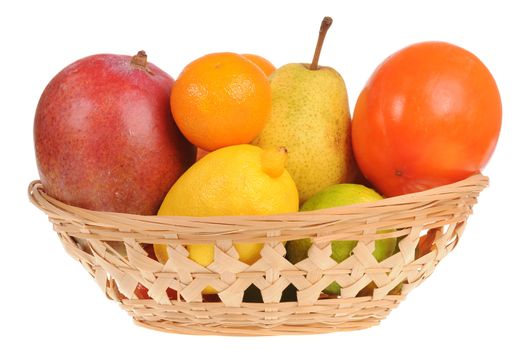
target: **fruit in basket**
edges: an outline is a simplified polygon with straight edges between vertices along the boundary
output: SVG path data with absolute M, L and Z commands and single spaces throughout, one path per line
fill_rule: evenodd
M 480 171 L 489 160 L 496 146 L 501 126 L 501 101 L 497 86 L 490 72 L 475 55 L 459 47 L 443 42 L 424 42 L 407 47 L 387 58 L 374 72 L 359 97 L 354 111 L 352 134 L 354 153 L 360 168 L 368 180 L 385 196 L 392 196 L 419 191 L 461 180 Z
M 49 195 L 69 204 L 93 210 L 146 214 L 155 214 L 170 187 L 195 159 L 195 148 L 182 136 L 172 118 L 169 106 L 170 93 L 173 82 L 171 77 L 154 65 L 146 61 L 146 54 L 140 52 L 133 57 L 121 55 L 103 54 L 86 57 L 66 67 L 52 79 L 43 92 L 37 107 L 34 125 L 34 136 L 37 164 L 43 186 Z
M 148 290 L 145 286 L 140 283 L 139 282 L 134 291 L 135 296 L 139 299 L 152 299 L 148 294 Z M 166 292 L 167 296 L 170 300 L 177 300 L 178 296 L 177 292 L 173 289 L 169 288 L 168 287 Z
M 264 150 L 254 145 L 236 145 L 219 149 L 208 154 L 187 170 L 172 187 L 165 198 L 159 210 L 158 215 L 180 216 L 217 216 L 240 215 L 262 215 L 294 212 L 298 211 L 299 202 L 297 189 L 291 177 L 285 168 L 286 152 L 284 148 Z M 212 244 L 200 244 L 196 245 L 188 245 L 189 258 L 204 266 L 210 265 L 214 258 L 214 248 Z M 258 243 L 234 243 L 241 261 L 250 264 L 258 259 L 262 245 Z M 168 259 L 166 245 L 156 244 L 155 249 L 158 260 L 164 263 Z M 203 293 L 215 293 L 214 289 L 207 287 Z
M 274 65 L 270 62 L 261 56 L 250 54 L 242 54 L 242 56 L 249 60 L 260 68 L 264 72 L 266 76 L 270 76 L 276 69 Z M 198 147 L 198 151 L 197 153 L 196 160 L 199 160 L 205 156 L 209 152 L 202 149 Z
M 304 203 L 300 210 L 303 211 L 308 211 L 342 206 L 363 203 L 374 202 L 382 199 L 383 197 L 372 189 L 359 184 L 337 184 L 328 187 L 319 192 Z M 312 244 L 311 239 L 307 238 L 287 242 L 286 247 L 287 252 L 286 257 L 289 261 L 295 264 L 308 257 L 308 251 Z M 357 244 L 357 241 L 345 240 L 331 241 L 332 253 L 331 257 L 337 262 L 341 262 L 348 258 Z M 396 247 L 397 238 L 388 238 L 375 241 L 375 248 L 372 255 L 380 262 L 393 254 Z M 331 294 L 340 294 L 340 285 L 334 281 L 324 291 L 324 293 Z M 380 234 L 390 232 L 392 230 L 385 230 L 377 232 Z
M 149 295 L 148 294 L 148 290 L 145 286 L 140 283 L 139 282 L 134 291 L 135 296 L 139 299 L 143 299 L 143 300 L 147 299 L 151 299 Z
M 209 152 L 204 150 L 200 148 L 198 148 L 197 151 L 196 160 L 199 160 L 205 156 L 205 155 L 209 153 Z
M 356 172 L 352 158 L 352 154 L 349 107 L 345 83 L 337 71 L 329 67 L 318 67 L 318 60 L 324 36 L 331 23 L 331 18 L 325 18 L 322 24 L 315 56 L 311 64 L 288 64 L 279 68 L 270 78 L 272 94 L 272 109 L 271 118 L 262 132 L 253 143 L 264 148 L 284 146 L 289 150 L 287 168 L 297 185 L 301 203 L 322 189 L 333 184 L 353 181 Z
M 295 184 L 284 167 L 287 157 L 287 151 L 283 149 L 268 149 L 264 150 L 255 146 L 246 144 L 226 147 L 208 154 L 184 173 L 172 187 L 166 196 L 159 210 L 158 215 L 209 216 L 274 214 L 298 211 L 298 196 Z
M 239 54 L 225 52 L 206 55 L 188 64 L 181 73 L 173 85 L 171 96 L 171 107 L 174 118 L 180 129 L 190 142 L 207 151 L 212 151 L 222 147 L 238 144 L 249 143 L 259 134 L 269 119 L 271 108 L 271 91 L 267 77 L 259 67 Z
M 415 258 L 418 259 L 432 251 L 433 247 L 438 236 L 442 235 L 442 228 L 434 228 L 427 231 L 426 235 L 420 237 L 416 249 L 415 254 Z
M 242 56 L 249 60 L 260 68 L 267 75 L 265 76 L 270 76 L 276 69 L 273 64 L 266 59 L 260 56 L 252 54 L 242 54 Z M 196 160 L 198 160 L 202 158 L 209 152 L 205 150 L 198 147 L 197 152 Z
M 252 54 L 242 54 L 242 56 L 248 59 L 255 64 L 269 77 L 276 69 L 276 67 L 269 61 L 263 57 L 258 55 Z

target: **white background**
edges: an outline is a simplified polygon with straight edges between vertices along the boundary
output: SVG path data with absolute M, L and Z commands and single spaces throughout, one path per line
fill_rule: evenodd
M 288 348 L 303 349 L 378 348 L 393 349 L 488 348 L 525 348 L 526 302 L 525 298 L 527 233 L 525 227 L 526 94 L 527 66 L 525 12 L 511 2 L 409 1 L 378 2 L 294 1 L 237 2 L 219 1 L 158 2 L 145 0 L 116 2 L 91 0 L 83 3 L 46 1 L 36 2 L 3 2 L 0 6 L 0 96 L 1 208 L 2 222 L 0 262 L 1 273 L 0 304 L 0 348 L 30 348 L 133 349 L 199 348 L 252 349 Z M 371 72 L 386 56 L 411 43 L 427 40 L 445 40 L 464 47 L 479 56 L 493 74 L 501 91 L 503 106 L 503 126 L 500 140 L 492 161 L 484 172 L 491 180 L 491 186 L 484 191 L 459 245 L 438 267 L 433 275 L 418 288 L 377 327 L 362 331 L 324 335 L 251 338 L 188 336 L 161 333 L 139 328 L 118 305 L 106 299 L 82 267 L 65 253 L 45 215 L 32 206 L 27 199 L 26 188 L 30 181 L 38 177 L 34 156 L 32 130 L 35 107 L 45 85 L 60 69 L 77 59 L 95 53 L 133 54 L 140 49 L 146 50 L 151 61 L 175 77 L 188 62 L 206 53 L 224 51 L 259 53 L 279 66 L 291 62 L 306 62 L 311 59 L 320 20 L 325 15 L 333 16 L 334 23 L 327 37 L 320 63 L 337 68 L 347 83 L 351 108 Z

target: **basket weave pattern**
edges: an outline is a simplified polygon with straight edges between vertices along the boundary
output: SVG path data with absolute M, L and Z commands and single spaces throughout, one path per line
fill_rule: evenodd
M 162 217 L 91 211 L 67 205 L 46 195 L 38 180 L 29 185 L 29 199 L 48 216 L 66 251 L 83 265 L 107 296 L 116 301 L 142 326 L 177 333 L 257 335 L 316 333 L 365 328 L 376 324 L 401 302 L 408 293 L 430 275 L 440 260 L 455 247 L 479 194 L 488 184 L 488 178 L 479 174 L 456 183 L 417 193 L 385 199 L 377 202 L 307 212 L 268 216 L 202 217 Z M 294 265 L 285 259 L 285 241 L 310 237 L 313 242 L 306 259 Z M 214 261 L 206 268 L 189 259 L 185 244 L 214 243 Z M 240 261 L 232 242 L 264 242 L 260 259 L 250 266 Z M 372 254 L 376 239 L 398 237 L 398 252 L 379 263 Z M 338 264 L 331 257 L 332 240 L 358 240 L 350 257 Z M 150 258 L 143 247 L 150 242 L 168 244 L 168 261 L 164 264 Z M 416 256 L 416 246 L 423 235 L 433 236 L 432 250 L 421 256 Z M 260 290 L 263 302 L 243 302 L 244 292 L 251 284 Z M 342 287 L 340 298 L 325 296 L 322 292 L 334 280 Z M 218 291 L 219 301 L 205 302 L 201 292 L 208 285 Z M 280 302 L 283 292 L 291 283 L 297 290 L 296 301 Z M 134 292 L 138 282 L 148 288 L 151 299 L 138 299 Z M 369 296 L 357 296 L 372 281 L 375 285 Z M 178 292 L 178 300 L 170 300 L 167 294 L 168 287 Z M 393 230 L 388 233 L 376 234 L 378 230 Z

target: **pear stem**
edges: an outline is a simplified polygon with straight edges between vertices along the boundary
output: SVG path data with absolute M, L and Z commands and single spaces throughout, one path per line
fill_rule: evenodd
M 309 68 L 311 70 L 317 70 L 318 68 L 318 63 L 321 51 L 326 34 L 332 23 L 332 18 L 327 16 L 325 17 L 324 17 L 321 23 L 318 39 L 315 51 L 312 62 Z

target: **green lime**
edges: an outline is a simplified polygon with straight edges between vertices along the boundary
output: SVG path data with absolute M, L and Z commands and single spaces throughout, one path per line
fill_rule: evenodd
M 362 203 L 375 202 L 384 198 L 374 190 L 359 184 L 337 184 L 328 187 L 319 192 L 305 202 L 299 211 L 308 211 L 335 207 Z M 299 239 L 301 240 L 289 241 L 286 245 L 286 258 L 294 264 L 306 258 L 308 250 L 312 243 L 310 239 Z M 331 257 L 337 262 L 342 262 L 350 256 L 358 241 L 348 241 L 332 241 L 332 253 Z M 375 248 L 373 255 L 378 261 L 382 261 L 393 254 L 396 247 L 397 240 L 393 238 L 388 238 L 375 241 Z M 328 294 L 340 294 L 340 284 L 333 282 L 323 291 Z M 393 230 L 384 230 L 377 232 L 380 234 L 390 232 Z

